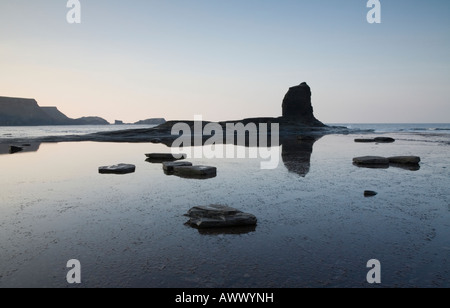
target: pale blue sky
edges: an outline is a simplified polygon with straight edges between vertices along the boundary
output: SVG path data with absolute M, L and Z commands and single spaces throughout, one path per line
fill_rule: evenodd
M 450 1 L 428 1 L 382 0 L 382 24 L 369 24 L 366 20 L 367 9 L 365 0 L 280 0 L 199 0 L 157 1 L 81 0 L 82 24 L 67 24 L 67 0 L 1 0 L 0 7 L 0 95 L 36 98 L 42 106 L 54 105 L 71 117 L 98 115 L 112 122 L 116 119 L 131 122 L 150 117 L 164 117 L 168 119 L 192 119 L 196 113 L 210 120 L 237 119 L 247 117 L 281 115 L 281 102 L 289 87 L 307 81 L 313 90 L 313 105 L 317 118 L 328 123 L 353 122 L 450 122 Z

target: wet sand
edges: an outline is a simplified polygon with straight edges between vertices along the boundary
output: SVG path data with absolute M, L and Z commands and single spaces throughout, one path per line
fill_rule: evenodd
M 164 175 L 160 164 L 145 163 L 145 153 L 169 151 L 164 145 L 146 144 L 75 142 L 52 144 L 41 144 L 36 152 L 0 155 L 1 177 L 0 214 L 0 287 L 68 287 L 66 262 L 70 259 L 79 259 L 82 266 L 82 287 L 275 287 L 286 288 L 309 287 L 371 287 L 366 281 L 368 259 L 379 259 L 382 265 L 382 287 L 449 287 L 450 259 L 450 163 L 448 137 L 405 134 L 389 134 L 398 141 L 392 144 L 357 144 L 352 141 L 359 135 L 330 135 L 322 137 L 311 146 L 285 148 L 278 169 L 261 171 L 259 159 L 187 159 L 194 163 L 218 167 L 218 177 L 206 180 L 193 180 Z M 183 216 L 192 206 L 212 204 L 225 204 L 256 215 L 259 221 L 256 228 L 236 231 L 200 232 L 184 224 L 188 219 Z M 395 156 L 400 155 L 416 155 L 422 157 L 421 170 L 412 171 L 399 168 L 379 169 L 358 168 L 352 164 L 352 158 L 365 155 Z M 98 166 L 131 162 L 137 166 L 136 173 L 120 176 L 98 174 Z M 364 198 L 364 190 L 374 190 L 379 194 L 371 198 Z

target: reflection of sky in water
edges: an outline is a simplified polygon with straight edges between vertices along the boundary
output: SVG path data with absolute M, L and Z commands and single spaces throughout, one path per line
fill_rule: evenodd
M 0 286 L 65 286 L 66 262 L 74 257 L 82 262 L 83 286 L 225 287 L 364 286 L 367 260 L 379 258 L 385 271 L 383 285 L 447 286 L 448 273 L 450 200 L 448 147 L 427 142 L 400 140 L 393 144 L 355 144 L 352 136 L 326 136 L 314 143 L 310 163 L 297 165 L 296 152 L 302 160 L 309 151 L 302 146 L 283 147 L 282 161 L 276 170 L 260 170 L 260 159 L 188 159 L 195 164 L 210 165 L 218 168 L 218 177 L 207 180 L 192 180 L 164 175 L 160 164 L 145 163 L 145 153 L 168 151 L 164 145 L 141 144 L 79 143 L 41 144 L 38 151 L 0 156 L 1 179 L 0 212 Z M 225 204 L 256 215 L 259 220 L 257 228 L 240 234 L 214 233 L 201 233 L 184 225 L 187 220 L 183 215 L 194 205 Z M 423 160 L 422 168 L 415 172 L 395 168 L 371 170 L 352 166 L 352 157 L 368 155 L 398 155 L 420 155 Z M 97 174 L 98 166 L 129 162 L 137 166 L 136 173 L 122 176 Z M 375 190 L 380 194 L 374 198 L 363 198 L 365 189 Z

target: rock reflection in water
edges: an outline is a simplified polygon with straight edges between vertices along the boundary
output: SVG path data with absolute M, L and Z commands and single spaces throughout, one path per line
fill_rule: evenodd
M 279 144 L 271 144 L 271 139 L 268 135 L 267 146 L 282 146 L 281 153 L 282 161 L 288 170 L 290 172 L 295 173 L 304 178 L 308 173 L 310 169 L 310 162 L 314 143 L 322 137 L 322 135 L 304 135 L 300 136 L 294 135 L 288 135 L 286 136 L 281 136 Z M 33 143 L 29 144 L 18 144 L 15 146 L 19 146 L 24 149 L 18 153 L 34 152 L 38 151 L 41 143 Z M 10 144 L 0 144 L 0 155 L 6 154 L 10 154 Z M 249 142 L 248 144 L 249 137 L 247 133 L 245 142 L 238 142 L 236 137 L 233 145 L 249 147 Z M 161 164 L 167 160 L 162 159 L 153 159 L 147 158 L 146 162 Z M 203 143 L 207 141 L 212 136 L 204 136 Z M 164 143 L 170 148 L 173 140 Z
M 41 144 L 42 143 L 26 143 L 22 144 L 18 143 L 11 144 L 5 143 L 7 144 L 0 144 L 0 155 L 13 154 L 17 155 L 18 154 L 30 152 L 36 152 L 38 151 Z M 17 150 L 11 151 L 11 147 L 16 147 L 21 149 L 22 150 Z
M 310 169 L 310 162 L 314 143 L 323 136 L 287 136 L 281 138 L 282 152 L 282 160 L 289 172 L 295 173 L 302 177 L 304 177 L 309 173 Z
M 267 136 L 267 147 L 281 146 L 281 156 L 283 164 L 285 165 L 289 172 L 295 173 L 304 178 L 309 173 L 310 167 L 310 162 L 314 143 L 323 137 L 323 135 L 317 134 L 313 134 L 309 135 L 290 135 L 280 136 L 278 144 L 271 144 L 271 136 Z M 252 139 L 257 141 L 257 145 L 259 148 L 259 138 L 250 138 L 248 132 L 244 139 L 236 138 L 232 144 L 236 146 L 240 146 L 251 147 L 248 140 Z M 203 146 L 205 143 L 212 136 L 203 136 Z M 223 144 L 229 144 L 224 140 Z M 166 145 L 170 148 L 171 143 Z
M 190 225 L 186 222 L 186 227 L 193 228 L 198 230 L 199 234 L 204 235 L 216 235 L 214 236 L 223 235 L 242 235 L 255 232 L 257 227 L 258 226 L 245 226 L 239 227 L 217 228 L 209 228 L 203 229 L 195 228 Z

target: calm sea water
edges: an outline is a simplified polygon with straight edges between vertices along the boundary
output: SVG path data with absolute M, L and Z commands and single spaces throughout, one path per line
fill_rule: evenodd
M 89 134 L 99 132 L 115 131 L 120 130 L 150 128 L 155 127 L 155 125 L 84 125 L 80 126 L 37 126 L 15 127 L 0 127 L 0 139 L 12 139 L 33 138 L 51 136 L 80 135 Z
M 144 153 L 171 151 L 164 144 L 73 142 L 33 144 L 21 153 L 9 154 L 8 143 L 0 154 L 0 287 L 70 287 L 66 280 L 68 259 L 79 259 L 82 267 L 82 287 L 208 287 L 270 287 L 281 288 L 304 287 L 373 287 L 366 282 L 367 260 L 378 259 L 382 264 L 382 287 L 450 287 L 450 134 L 446 130 L 450 125 L 358 124 L 350 127 L 375 130 L 361 136 L 370 137 L 384 133 L 398 140 L 390 144 L 360 144 L 353 141 L 360 133 L 348 135 L 327 135 L 305 146 L 294 137 L 282 144 L 278 168 L 271 170 L 261 170 L 260 159 L 225 159 L 187 158 L 196 165 L 210 165 L 218 168 L 217 177 L 206 180 L 194 180 L 165 175 L 160 164 L 146 162 Z M 184 215 L 192 206 L 213 204 L 228 205 L 258 216 L 258 226 L 254 229 L 231 232 L 226 231 L 202 232 L 185 225 L 187 219 Z M 353 157 L 366 155 L 392 156 L 403 155 L 416 155 L 422 158 L 420 169 L 415 171 L 393 167 L 386 169 L 358 168 L 352 164 Z M 78 134 L 125 127 L 95 127 L 7 128 L 13 139 L 19 134 Z M 97 167 L 118 163 L 136 164 L 136 172 L 125 176 L 100 175 Z M 379 194 L 372 198 L 364 198 L 364 190 L 374 190 Z M 6 132 L 0 127 L 0 135 Z
M 89 125 L 87 126 L 45 126 L 23 127 L 0 127 L 0 140 L 43 137 L 50 136 L 81 135 L 99 132 L 133 129 L 150 128 L 156 125 L 104 125 L 100 126 L 96 125 Z M 376 133 L 404 132 L 431 133 L 440 133 L 445 134 L 450 133 L 450 124 L 366 124 L 333 123 L 329 125 L 343 126 L 351 129 L 372 130 Z
M 409 123 L 396 124 L 392 123 L 374 124 L 361 124 L 363 123 L 355 124 L 342 123 L 340 124 L 330 124 L 332 125 L 343 126 L 351 129 L 372 130 L 376 133 L 404 132 L 419 132 L 442 133 L 450 133 L 450 123 L 431 123 L 433 124 L 419 123 L 420 124 L 415 123 L 407 124 Z

